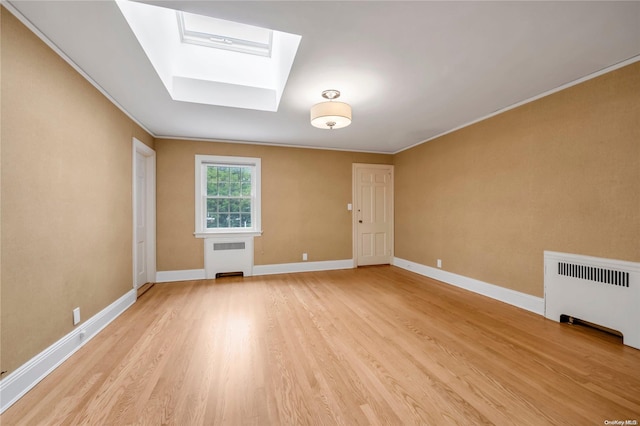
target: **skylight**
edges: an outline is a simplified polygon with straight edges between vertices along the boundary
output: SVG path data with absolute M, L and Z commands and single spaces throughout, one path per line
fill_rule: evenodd
M 194 14 L 127 0 L 116 0 L 117 4 L 172 99 L 180 101 L 231 107 L 271 111 L 277 111 L 300 42 L 301 36 L 235 22 Z
M 268 29 L 185 12 L 177 11 L 178 25 L 182 42 L 208 47 L 223 49 L 244 53 L 270 57 L 271 53 L 273 31 Z

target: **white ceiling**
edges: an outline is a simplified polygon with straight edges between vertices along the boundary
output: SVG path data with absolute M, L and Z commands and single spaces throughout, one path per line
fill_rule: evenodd
M 621 62 L 640 59 L 640 2 L 487 2 L 321 1 L 145 1 L 157 5 L 302 35 L 302 40 L 277 113 L 172 101 L 120 11 L 113 1 L 14 1 L 10 3 L 131 116 L 155 136 L 238 141 L 394 153 Z M 353 105 L 353 125 L 339 130 L 320 130 L 309 124 L 309 107 L 323 100 L 320 95 L 324 89 L 338 89 L 343 93 L 340 99 Z

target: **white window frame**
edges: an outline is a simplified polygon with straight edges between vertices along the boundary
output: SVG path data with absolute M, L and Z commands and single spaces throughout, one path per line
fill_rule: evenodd
M 261 221 L 261 159 L 249 157 L 215 156 L 211 155 L 195 155 L 195 230 L 194 235 L 198 238 L 206 238 L 216 236 L 258 236 L 262 234 Z M 211 164 L 235 166 L 250 166 L 254 168 L 254 173 L 252 173 L 252 228 L 227 228 L 207 229 L 205 223 L 206 218 L 205 209 L 206 203 L 204 202 L 206 195 L 206 179 L 204 171 L 207 164 Z

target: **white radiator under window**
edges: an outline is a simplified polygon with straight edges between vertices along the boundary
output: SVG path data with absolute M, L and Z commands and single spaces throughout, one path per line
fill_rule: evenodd
M 207 279 L 215 279 L 217 274 L 236 273 L 240 272 L 245 276 L 252 276 L 253 260 L 253 236 L 249 237 L 217 237 L 204 239 L 205 275 Z
M 545 276 L 544 280 L 545 294 L 545 317 L 557 321 L 564 315 L 622 332 L 624 344 L 640 349 L 640 264 L 630 262 L 570 254 L 544 251 Z

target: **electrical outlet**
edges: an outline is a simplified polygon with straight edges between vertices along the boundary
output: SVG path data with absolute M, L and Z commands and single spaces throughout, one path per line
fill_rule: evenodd
M 442 268 L 442 261 L 441 259 L 437 259 L 437 266 L 438 268 Z
M 74 309 L 73 310 L 73 325 L 77 325 L 81 320 L 80 312 L 80 308 L 78 307 Z
M 308 260 L 308 256 L 307 253 L 303 253 L 302 255 L 302 259 L 303 261 L 307 261 Z

